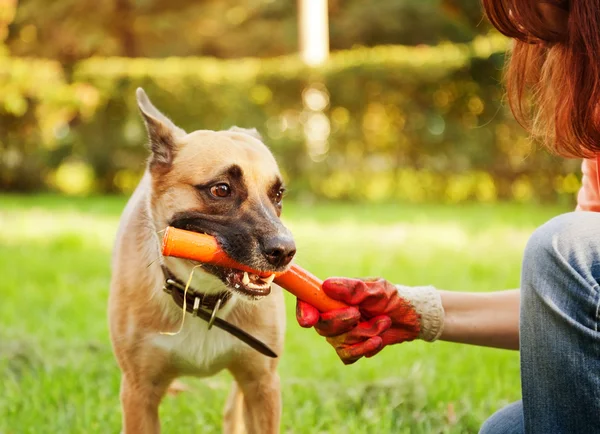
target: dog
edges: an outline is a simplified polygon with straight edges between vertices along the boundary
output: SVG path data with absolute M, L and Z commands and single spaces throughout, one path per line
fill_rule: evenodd
M 234 127 L 226 131 L 199 130 L 188 134 L 155 108 L 143 90 L 139 88 L 136 92 L 138 106 L 147 130 L 151 152 L 145 173 L 124 209 L 117 234 L 113 252 L 111 285 L 108 306 L 109 327 L 113 350 L 122 373 L 120 394 L 125 434 L 160 432 L 158 408 L 171 383 L 179 376 L 211 376 L 226 368 L 235 380 L 224 410 L 223 429 L 226 433 L 244 432 L 266 434 L 279 432 L 281 408 L 280 381 L 277 371 L 277 359 L 265 356 L 230 334 L 207 323 L 192 313 L 185 313 L 172 295 L 164 290 L 166 280 L 179 283 L 177 291 L 181 290 L 197 263 L 183 259 L 161 256 L 162 231 L 168 226 L 213 235 L 229 256 L 263 275 L 287 270 L 296 250 L 292 235 L 280 220 L 284 190 L 282 178 L 276 161 L 256 131 Z M 263 277 L 213 265 L 202 265 L 195 271 L 188 290 L 190 299 L 202 303 L 200 307 L 259 339 L 277 354 L 281 356 L 285 327 L 284 301 L 281 288 L 272 285 L 273 274 Z

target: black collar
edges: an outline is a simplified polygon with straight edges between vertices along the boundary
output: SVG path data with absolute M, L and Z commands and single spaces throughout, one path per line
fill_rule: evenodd
M 163 290 L 171 296 L 176 305 L 195 316 L 207 321 L 209 330 L 213 325 L 225 331 L 241 340 L 264 355 L 274 358 L 277 357 L 276 353 L 261 341 L 232 324 L 216 316 L 219 309 L 224 306 L 231 297 L 231 292 L 227 291 L 216 294 L 203 294 L 188 288 L 187 294 L 185 290 L 185 284 L 174 276 L 166 266 L 162 265 L 162 268 L 165 279 Z
M 197 297 L 200 301 L 198 306 L 213 312 L 219 303 L 218 308 L 223 308 L 231 298 L 231 292 L 225 291 L 215 294 L 204 294 L 190 287 L 186 295 L 186 305 L 193 305 Z M 164 286 L 165 292 L 171 294 L 174 300 L 179 307 L 183 307 L 183 301 L 185 289 L 185 283 L 179 279 L 164 265 L 161 265 L 165 278 L 165 282 Z

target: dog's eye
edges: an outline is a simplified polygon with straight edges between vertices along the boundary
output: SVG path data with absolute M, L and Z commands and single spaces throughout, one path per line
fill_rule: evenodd
M 231 189 L 229 185 L 225 183 L 218 183 L 220 184 L 213 185 L 210 189 L 210 193 L 214 196 L 219 198 L 223 198 L 227 197 L 231 195 Z
M 284 196 L 285 190 L 286 189 L 282 188 L 276 193 L 275 198 L 275 203 L 277 204 L 281 204 L 282 201 Z

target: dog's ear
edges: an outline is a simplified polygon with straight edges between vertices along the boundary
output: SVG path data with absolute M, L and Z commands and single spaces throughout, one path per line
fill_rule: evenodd
M 234 126 L 230 128 L 229 127 L 229 131 L 237 132 L 249 135 L 261 141 L 263 140 L 262 136 L 261 135 L 257 130 L 256 128 L 252 128 L 250 129 Z
M 142 88 L 137 88 L 136 93 L 137 103 L 145 123 L 149 138 L 152 155 L 151 164 L 157 164 L 169 166 L 172 162 L 176 151 L 176 138 L 184 136 L 186 134 L 184 130 L 178 127 L 154 106 Z

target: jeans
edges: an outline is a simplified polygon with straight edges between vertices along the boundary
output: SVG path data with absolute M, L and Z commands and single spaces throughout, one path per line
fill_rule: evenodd
M 522 400 L 501 409 L 485 422 L 479 434 L 523 433 L 532 434 L 580 434 L 600 433 L 600 343 L 599 320 L 600 298 L 600 213 L 584 212 L 573 212 L 553 219 L 535 231 L 525 248 L 521 282 L 520 344 Z

